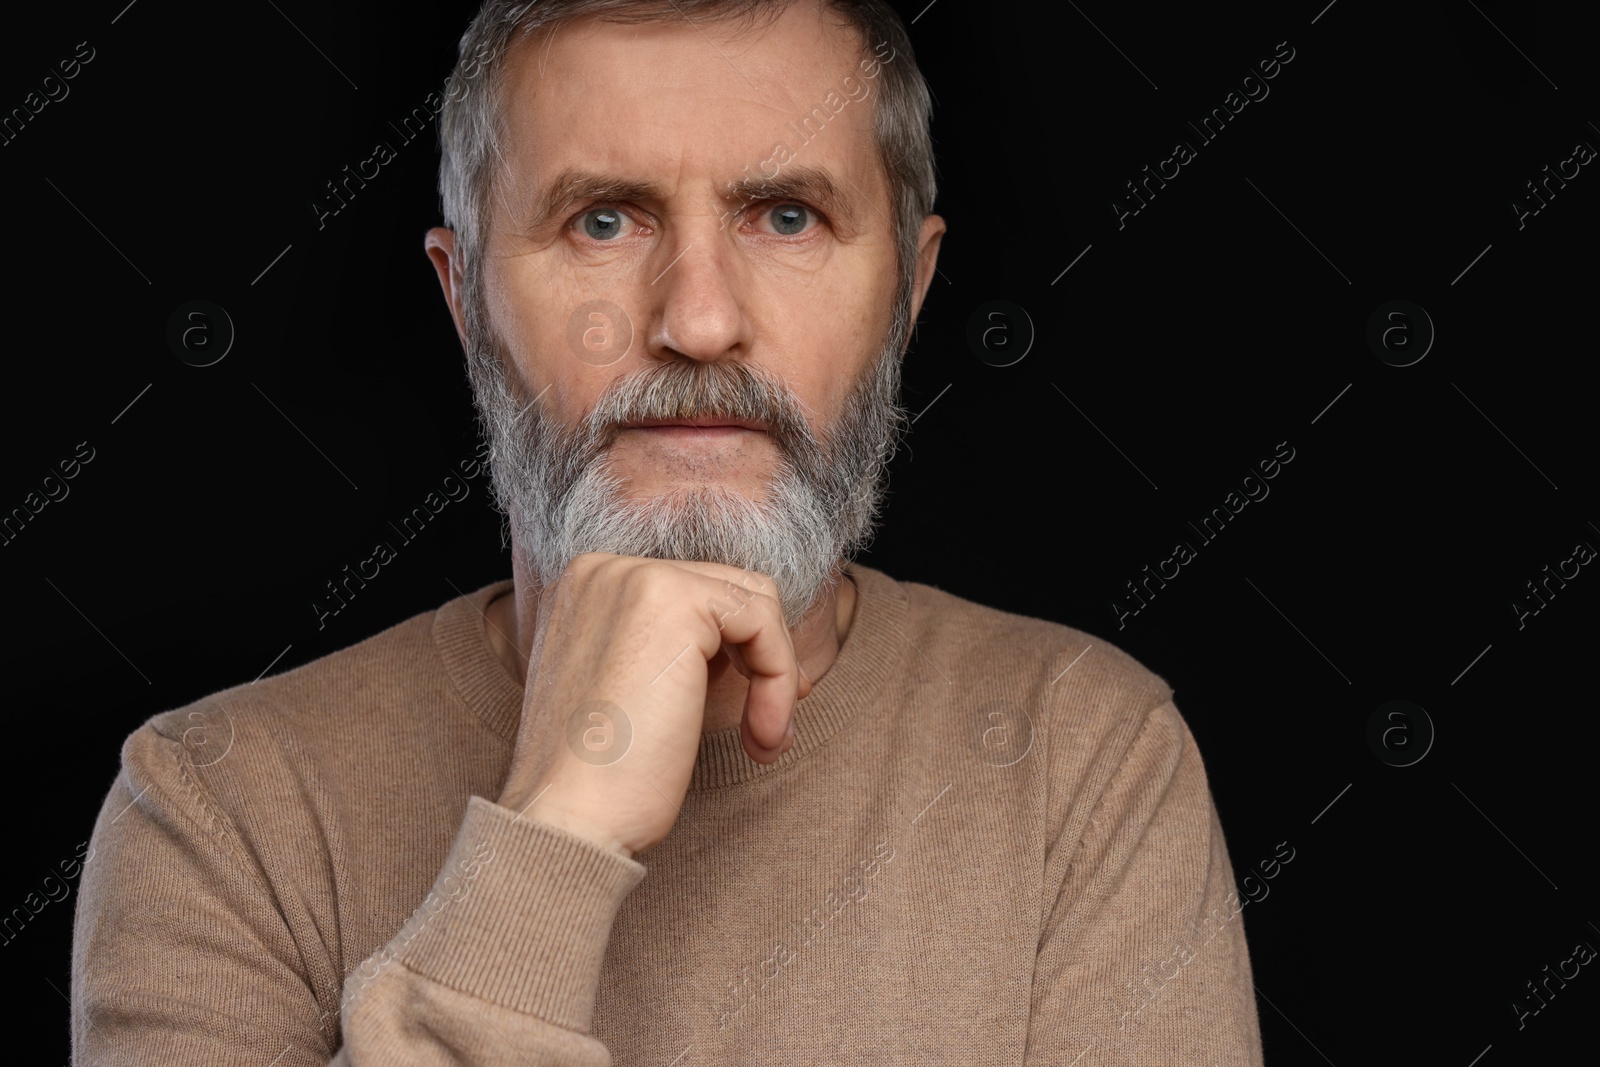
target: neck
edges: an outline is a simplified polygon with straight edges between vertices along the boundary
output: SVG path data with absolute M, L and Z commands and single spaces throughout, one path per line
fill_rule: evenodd
M 540 586 L 513 534 L 513 589 L 492 601 L 486 612 L 485 637 L 497 658 L 525 687 L 527 679 L 529 658 L 537 628 Z M 801 668 L 814 684 L 831 668 L 853 622 L 857 596 L 854 584 L 843 576 L 829 586 L 791 635 Z M 703 733 L 739 727 L 749 683 L 733 668 L 724 650 L 708 662 L 708 691 Z

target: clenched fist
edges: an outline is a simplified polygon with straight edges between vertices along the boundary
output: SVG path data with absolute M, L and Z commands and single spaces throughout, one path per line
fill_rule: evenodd
M 775 583 L 764 575 L 720 564 L 585 553 L 573 559 L 559 579 L 541 593 L 518 737 L 499 804 L 633 856 L 660 842 L 673 826 L 690 782 L 704 724 L 711 661 L 721 653 L 749 683 L 740 732 L 751 759 L 772 764 L 792 743 L 790 730 L 796 702 L 810 691 L 782 613 Z

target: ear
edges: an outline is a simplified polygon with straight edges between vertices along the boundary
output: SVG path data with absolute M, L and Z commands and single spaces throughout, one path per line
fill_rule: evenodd
M 425 249 L 436 270 L 442 290 L 464 349 L 466 348 L 462 293 L 460 283 L 460 266 L 456 252 L 455 235 L 452 230 L 440 226 L 429 230 L 425 238 Z
M 911 306 L 911 322 L 916 321 L 935 271 L 937 256 L 942 237 L 946 230 L 946 224 L 940 215 L 928 215 L 924 221 L 919 239 L 917 260 L 914 273 L 914 282 Z

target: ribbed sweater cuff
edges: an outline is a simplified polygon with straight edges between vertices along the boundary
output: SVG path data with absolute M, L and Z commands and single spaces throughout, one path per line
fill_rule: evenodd
M 529 819 L 480 797 L 472 795 L 446 864 L 431 894 L 395 940 L 407 939 L 394 954 L 407 968 L 451 988 L 581 1033 L 589 1031 L 606 946 L 619 905 L 647 873 L 636 860 L 545 823 Z

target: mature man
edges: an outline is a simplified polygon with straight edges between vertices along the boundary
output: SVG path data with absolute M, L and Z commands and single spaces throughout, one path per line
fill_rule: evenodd
M 81 1063 L 379 1064 L 958 1063 L 1260 1063 L 1259 1037 L 1237 895 L 1199 757 L 1165 683 L 1112 646 L 1064 626 L 1005 614 L 850 562 L 870 534 L 899 428 L 898 369 L 939 250 L 926 92 L 900 20 L 878 0 L 644 5 L 616 0 L 489 1 L 464 37 L 442 120 L 445 222 L 426 242 L 463 342 L 513 543 L 513 576 L 311 665 L 156 717 L 131 736 L 96 830 L 76 920 L 74 1058 Z

